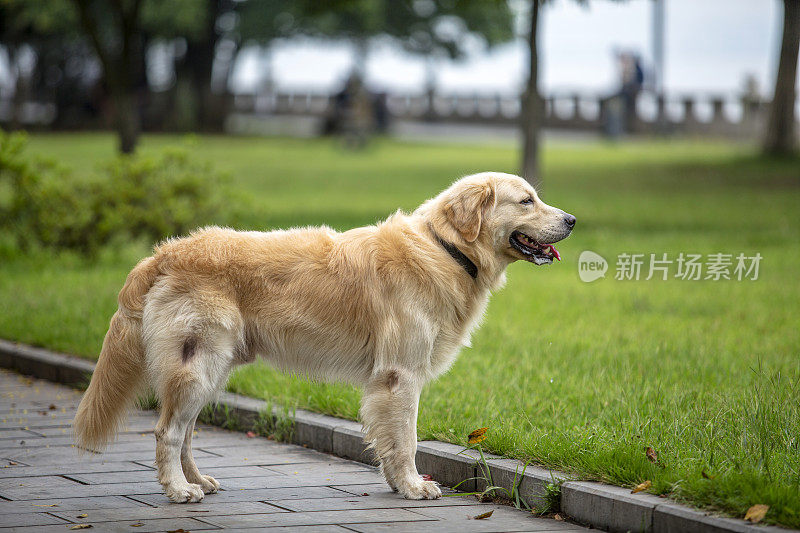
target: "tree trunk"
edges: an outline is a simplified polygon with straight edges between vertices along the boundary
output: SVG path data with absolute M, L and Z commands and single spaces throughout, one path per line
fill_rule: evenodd
M 767 154 L 776 155 L 788 155 L 796 151 L 795 120 L 795 89 L 797 73 L 798 54 L 800 43 L 800 0 L 784 0 L 783 30 L 779 62 L 775 85 L 774 96 L 770 107 L 767 127 L 764 144 L 764 150 Z
M 130 154 L 134 152 L 137 144 L 140 127 L 138 98 L 135 90 L 131 90 L 117 89 L 112 96 L 113 100 L 119 144 L 119 151 L 124 154 Z
M 216 22 L 222 12 L 223 2 L 219 0 L 206 0 L 206 21 L 200 37 L 187 43 L 186 55 L 184 60 L 190 70 L 192 86 L 196 108 L 196 123 L 200 130 L 205 132 L 218 131 L 222 128 L 220 122 L 216 116 L 212 90 L 212 77 L 217 44 L 219 36 L 216 30 Z
M 539 6 L 541 0 L 532 0 L 531 6 L 529 42 L 529 76 L 526 90 L 522 99 L 522 108 L 521 123 L 523 143 L 521 174 L 527 181 L 533 184 L 539 177 L 539 133 L 543 120 L 543 107 L 538 88 L 538 47 L 537 42 Z
M 111 32 L 119 42 L 105 40 L 107 27 L 100 31 L 99 22 L 90 0 L 73 0 L 78 8 L 81 22 L 103 67 L 104 75 L 114 107 L 115 120 L 119 141 L 119 148 L 122 153 L 130 154 L 135 150 L 141 126 L 141 121 L 138 94 L 141 83 L 144 79 L 143 40 L 139 26 L 139 19 L 141 0 L 133 0 L 129 3 L 116 2 L 111 4 L 112 24 L 116 26 Z

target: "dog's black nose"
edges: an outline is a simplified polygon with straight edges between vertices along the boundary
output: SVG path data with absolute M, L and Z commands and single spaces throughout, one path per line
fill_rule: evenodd
M 569 228 L 573 228 L 576 222 L 576 217 L 570 214 L 565 214 L 564 219 L 564 220 L 566 224 Z

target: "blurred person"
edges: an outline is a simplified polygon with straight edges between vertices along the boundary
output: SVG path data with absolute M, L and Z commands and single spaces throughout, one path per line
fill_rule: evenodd
M 626 51 L 622 52 L 615 52 L 616 56 L 619 74 L 619 89 L 607 99 L 606 106 L 607 112 L 604 126 L 606 134 L 612 137 L 617 137 L 624 133 L 631 133 L 635 130 L 636 114 L 636 103 L 644 83 L 644 70 L 642 66 L 640 57 L 634 53 Z
M 343 137 L 345 146 L 349 148 L 362 148 L 368 142 L 369 136 L 376 128 L 377 118 L 375 101 L 363 82 L 359 73 L 353 72 L 349 77 L 342 90 L 333 97 L 332 106 L 326 119 L 323 134 L 339 134 Z

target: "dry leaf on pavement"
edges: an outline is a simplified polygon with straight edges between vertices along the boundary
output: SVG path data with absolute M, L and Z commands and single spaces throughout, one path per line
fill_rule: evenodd
M 652 482 L 649 480 L 646 481 L 636 486 L 632 491 L 633 494 L 647 490 L 652 487 Z
M 744 520 L 754 523 L 760 522 L 764 518 L 766 514 L 769 509 L 769 506 L 764 504 L 756 504 L 749 508 L 746 513 Z
M 493 510 L 480 514 L 474 517 L 472 518 L 476 520 L 486 519 L 492 516 L 493 512 Z

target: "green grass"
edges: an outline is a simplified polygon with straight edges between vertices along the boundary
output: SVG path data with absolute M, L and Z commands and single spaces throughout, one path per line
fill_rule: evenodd
M 579 476 L 630 486 L 649 479 L 655 492 L 741 517 L 751 504 L 769 504 L 767 521 L 800 527 L 800 281 L 800 163 L 760 159 L 750 147 L 703 142 L 547 145 L 544 155 L 543 199 L 578 216 L 575 233 L 559 247 L 565 261 L 547 268 L 515 263 L 509 270 L 507 287 L 493 297 L 485 322 L 448 374 L 426 387 L 421 402 L 419 437 L 464 443 L 466 434 L 478 427 L 489 426 L 485 449 L 566 470 Z M 233 200 L 219 221 L 254 229 L 325 223 L 340 229 L 371 223 L 399 208 L 410 209 L 460 175 L 488 169 L 514 172 L 518 158 L 515 149 L 499 147 L 404 144 L 382 141 L 362 153 L 345 153 L 328 141 L 202 137 L 193 139 L 191 150 L 230 172 Z M 95 358 L 126 273 L 148 249 L 144 243 L 107 251 L 91 265 L 69 254 L 21 253 L 5 239 L 0 239 L 0 336 Z M 578 280 L 577 256 L 587 248 L 612 260 L 620 253 L 762 253 L 763 259 L 758 281 L 615 281 L 613 263 L 605 279 L 588 284 Z M 344 385 L 314 384 L 255 364 L 233 375 L 229 388 L 283 405 L 356 418 L 360 393 Z M 30 151 L 54 157 L 80 171 L 88 171 L 113 153 L 114 139 L 105 135 L 33 136 Z M 180 141 L 174 137 L 146 137 L 144 151 Z M 659 464 L 649 463 L 643 450 L 650 445 L 659 453 Z

